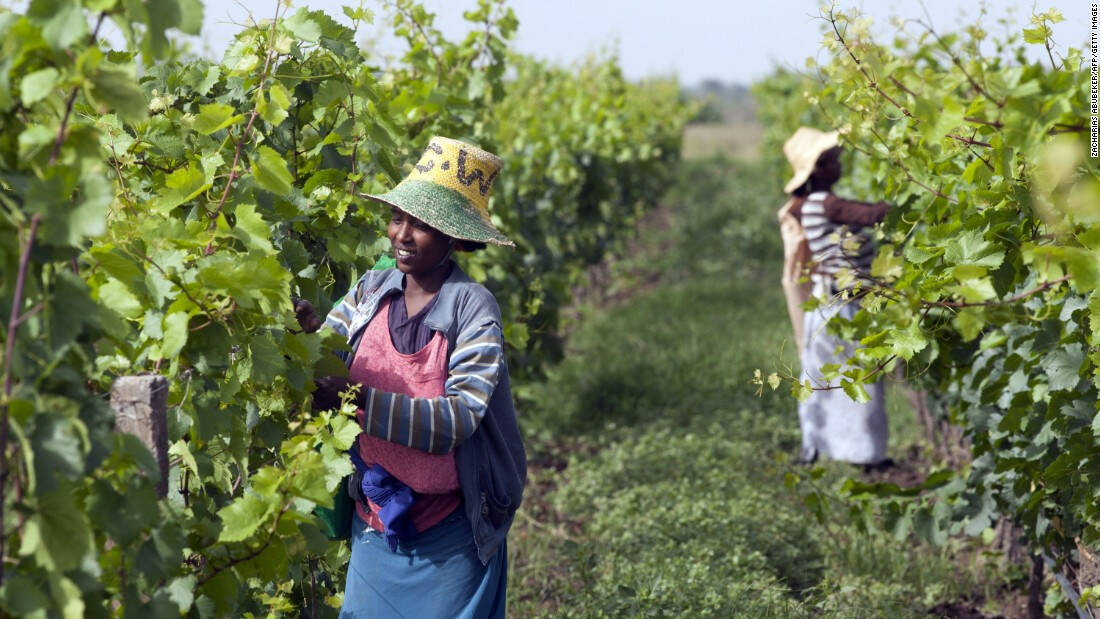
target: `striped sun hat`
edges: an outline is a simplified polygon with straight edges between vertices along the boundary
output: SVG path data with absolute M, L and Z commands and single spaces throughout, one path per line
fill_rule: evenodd
M 501 233 L 491 222 L 488 207 L 490 190 L 502 167 L 502 159 L 479 148 L 457 140 L 437 136 L 432 138 L 423 155 L 406 178 L 390 191 L 380 195 L 362 194 L 366 197 L 400 209 L 452 238 L 514 247 L 514 243 Z

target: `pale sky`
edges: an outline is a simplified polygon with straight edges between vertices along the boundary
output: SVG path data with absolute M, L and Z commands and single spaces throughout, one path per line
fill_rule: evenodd
M 625 74 L 632 79 L 654 74 L 676 74 L 686 86 L 707 78 L 746 83 L 765 75 L 777 64 L 801 69 L 807 56 L 817 56 L 822 36 L 817 0 L 771 0 L 744 2 L 729 0 L 560 0 L 511 0 L 520 25 L 514 43 L 519 50 L 541 58 L 567 63 L 604 48 L 617 49 Z M 249 10 L 259 18 L 273 15 L 275 0 L 240 0 L 236 2 L 207 2 L 204 31 L 207 47 L 219 57 L 233 33 L 240 29 L 230 21 L 243 22 Z M 1063 52 L 1067 46 L 1083 47 L 1089 35 L 1090 2 L 1082 0 L 1039 0 L 1033 4 L 1040 10 L 1059 8 L 1067 20 L 1055 26 L 1055 41 Z M 925 18 L 921 3 L 910 0 L 867 0 L 839 3 L 843 7 L 860 7 L 873 18 L 878 33 L 892 34 L 891 17 Z M 437 26 L 450 38 L 457 38 L 467 31 L 461 13 L 475 5 L 474 0 L 422 0 L 427 9 L 437 14 Z M 963 10 L 971 19 L 978 14 L 979 2 L 928 0 L 924 3 L 938 32 L 950 30 Z M 995 23 L 996 16 L 1010 16 L 1016 24 L 1025 24 L 1032 13 L 1033 0 L 991 0 L 985 3 L 991 9 L 983 24 L 990 33 L 1001 34 L 1005 28 Z M 359 0 L 295 0 L 294 5 L 320 9 L 346 23 L 340 7 Z M 387 32 L 381 18 L 385 11 L 376 0 L 365 0 L 365 6 L 376 12 L 376 23 L 360 33 L 360 39 L 377 37 Z M 381 49 L 398 49 L 381 42 Z
M 514 43 L 518 50 L 545 59 L 568 64 L 601 49 L 617 49 L 623 71 L 631 80 L 651 75 L 677 75 L 683 85 L 693 85 L 706 78 L 746 83 L 765 75 L 778 65 L 801 69 L 807 57 L 818 56 L 822 37 L 819 0 L 556 0 L 510 0 L 520 24 Z M 925 6 L 937 31 L 950 31 L 955 24 L 972 22 L 982 4 L 977 0 L 838 0 L 840 7 L 859 7 L 874 20 L 875 30 L 885 42 L 894 31 L 890 18 L 925 19 Z M 1004 34 L 1004 27 L 994 22 L 1003 15 L 1013 20 L 1017 34 L 1035 9 L 1058 8 L 1067 20 L 1055 26 L 1056 53 L 1072 46 L 1083 48 L 1089 39 L 1091 0 L 985 0 L 990 13 L 983 22 L 989 33 Z M 226 46 L 250 12 L 259 19 L 273 16 L 277 0 L 205 0 L 203 42 L 197 46 L 220 58 Z M 437 14 L 437 26 L 451 39 L 464 35 L 467 29 L 461 13 L 475 6 L 477 0 L 421 0 L 427 9 Z M 363 0 L 364 5 L 376 13 L 375 24 L 360 30 L 359 41 L 378 39 L 377 48 L 392 53 L 400 50 L 393 41 L 385 41 L 387 28 L 382 19 L 386 12 L 379 0 Z M 339 21 L 348 23 L 340 7 L 358 4 L 359 0 L 293 0 L 293 6 L 324 10 Z M 0 0 L 0 5 L 24 11 L 28 0 Z M 1034 58 L 1045 57 L 1045 49 L 1032 45 Z M 960 12 L 970 17 L 959 20 Z

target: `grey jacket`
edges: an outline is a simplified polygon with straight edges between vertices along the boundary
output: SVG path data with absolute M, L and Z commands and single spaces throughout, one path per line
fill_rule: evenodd
M 518 427 L 502 345 L 489 347 L 499 356 L 495 363 L 484 363 L 486 354 L 468 353 L 477 345 L 467 346 L 460 361 L 454 354 L 468 340 L 486 337 L 487 331 L 498 335 L 502 328 L 499 306 L 491 293 L 483 286 L 471 280 L 456 264 L 441 288 L 434 306 L 425 318 L 425 324 L 447 336 L 450 376 L 447 380 L 449 397 L 437 398 L 438 402 L 412 402 L 409 397 L 367 390 L 365 406 L 394 415 L 423 416 L 428 409 L 436 417 L 428 423 L 419 422 L 421 428 L 431 427 L 432 437 L 427 430 L 379 437 L 435 453 L 454 449 L 457 472 L 474 541 L 483 564 L 489 562 L 505 539 L 521 500 L 526 478 L 526 455 Z M 329 314 L 325 324 L 346 337 L 352 350 L 356 349 L 366 326 L 377 312 L 383 300 L 402 291 L 403 274 L 395 269 L 367 272 Z M 365 431 L 382 426 L 406 427 L 403 417 L 398 424 L 366 424 Z M 343 352 L 341 356 L 349 366 L 354 355 Z M 484 375 L 484 367 L 493 367 L 491 375 Z M 476 366 L 481 373 L 461 370 Z M 409 420 L 407 427 L 413 428 L 415 422 Z M 481 398 L 488 395 L 487 407 Z M 491 394 L 484 386 L 491 385 Z

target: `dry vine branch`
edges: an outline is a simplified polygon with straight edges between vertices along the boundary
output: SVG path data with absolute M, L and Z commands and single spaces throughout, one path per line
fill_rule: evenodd
M 964 116 L 963 121 L 990 126 L 999 129 L 1003 128 L 1003 123 L 999 121 L 992 121 L 980 118 L 969 116 Z
M 991 172 L 995 172 L 995 167 L 984 157 L 979 153 L 972 148 L 968 147 L 968 150 L 976 157 L 983 162 L 986 166 Z
M 1007 101 L 1003 99 L 999 101 L 995 98 L 972 77 L 962 64 L 960 59 L 957 57 L 933 28 L 931 24 L 931 19 L 922 2 L 922 8 L 929 20 L 928 24 L 920 20 L 913 20 L 918 24 L 926 29 L 936 40 L 940 46 L 976 91 L 980 94 L 996 104 L 998 108 L 1003 108 Z
M 53 145 L 48 163 L 49 167 L 55 164 L 60 153 L 61 146 L 65 140 L 68 122 L 71 116 L 77 95 L 80 92 L 81 86 L 74 86 L 67 100 L 64 115 Z M 107 12 L 103 11 L 99 15 L 95 26 L 90 36 L 88 44 L 89 47 L 94 44 L 97 38 L 99 30 L 107 16 Z
M 1047 290 L 1071 279 L 1070 274 L 1062 277 L 1052 280 L 1043 283 L 1034 288 L 1005 299 L 998 299 L 980 302 L 964 302 L 934 301 L 920 300 L 921 304 L 927 307 L 960 308 L 973 307 L 1008 305 L 1025 299 L 1029 297 Z
M 210 230 L 215 230 L 217 219 L 224 206 L 231 188 L 238 175 L 237 168 L 244 144 L 249 140 L 254 122 L 259 113 L 259 106 L 255 105 L 244 130 L 236 144 L 234 157 L 224 192 L 215 210 L 211 215 Z M 268 47 L 263 70 L 257 87 L 261 97 L 271 66 L 272 62 L 277 53 L 274 47 L 274 42 L 279 16 L 279 9 L 282 5 L 281 1 L 276 8 L 267 43 Z M 214 250 L 214 243 L 213 238 L 205 249 L 205 255 L 211 255 Z
M 893 76 L 892 75 L 888 77 L 894 85 L 908 94 L 914 97 L 917 97 L 916 93 L 914 92 Z
M 827 18 L 832 27 L 837 39 L 856 65 L 861 74 L 867 79 L 872 88 L 876 90 L 879 94 L 896 107 L 902 111 L 905 116 L 919 122 L 919 121 L 908 109 L 887 93 L 879 86 L 877 81 L 864 67 L 861 60 L 854 54 L 840 30 L 836 18 L 834 9 L 830 8 Z
M 9 424 L 9 405 L 12 389 L 11 367 L 18 327 L 21 320 L 20 312 L 23 301 L 23 296 L 30 255 L 42 215 L 36 214 L 31 217 L 28 239 L 20 254 L 19 265 L 6 337 L 3 371 L 3 403 L 0 407 L 0 559 L 6 557 L 6 534 L 4 526 L 4 506 L 6 499 L 7 478 L 9 474 L 7 453 Z M 4 580 L 3 560 L 0 560 L 0 583 Z
M 833 10 L 831 8 L 827 18 L 832 26 L 837 40 L 843 47 L 856 65 L 858 70 L 867 80 L 870 86 L 881 96 L 901 111 L 903 115 L 910 119 L 916 124 L 921 123 L 921 119 L 917 118 L 910 110 L 881 88 L 877 80 L 865 69 L 861 60 L 854 54 L 847 41 L 842 35 Z M 948 134 L 945 136 L 968 145 L 978 145 L 992 147 L 988 143 L 978 141 L 953 134 Z M 903 90 L 912 94 L 912 92 L 891 76 L 890 79 Z M 911 175 L 907 173 L 911 181 L 916 182 Z
M 915 178 L 909 170 L 899 159 L 892 158 L 889 160 L 905 173 L 907 179 L 932 194 L 953 204 L 958 204 L 957 199 L 946 195 L 940 191 L 932 188 Z M 877 130 L 873 129 L 870 131 L 883 145 L 888 151 L 891 150 L 889 145 Z
M 271 543 L 274 539 L 276 534 L 282 517 L 290 508 L 290 504 L 286 504 L 277 515 L 266 540 L 257 548 L 245 555 L 230 560 L 225 564 L 216 568 L 211 572 L 198 580 L 195 587 L 195 591 L 201 588 L 204 584 L 215 576 L 223 571 L 241 563 L 251 560 L 260 555 Z
M 155 268 L 168 281 L 180 288 L 181 292 L 197 307 L 209 316 L 214 316 L 213 312 L 193 297 L 181 281 L 178 281 L 169 274 L 149 256 L 142 252 L 138 252 L 141 258 Z
M 864 381 L 868 379 L 873 378 L 884 372 L 886 367 L 899 356 L 896 353 L 886 358 L 862 378 Z M 837 385 L 833 385 L 829 384 L 824 386 L 812 386 L 810 390 L 817 391 L 829 391 L 843 388 L 843 384 Z
M 969 138 L 955 134 L 947 134 L 947 137 L 950 137 L 969 146 L 974 146 L 993 147 L 990 143 L 982 141 L 977 140 L 973 138 Z

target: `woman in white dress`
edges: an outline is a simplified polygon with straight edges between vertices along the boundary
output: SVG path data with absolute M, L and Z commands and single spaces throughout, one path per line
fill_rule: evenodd
M 854 344 L 829 333 L 826 324 L 836 314 L 851 319 L 858 310 L 858 291 L 851 289 L 868 276 L 875 250 L 867 229 L 882 220 L 889 207 L 884 203 L 872 204 L 842 199 L 831 192 L 841 173 L 837 132 L 825 132 L 802 126 L 784 145 L 784 152 L 795 172 L 784 189 L 792 198 L 778 213 L 785 246 L 784 289 L 800 352 L 802 381 L 808 378 L 815 387 L 827 386 L 819 370 L 825 364 L 843 364 L 850 358 Z M 871 400 L 857 404 L 840 389 L 816 389 L 798 408 L 802 439 L 801 462 L 812 463 L 822 456 L 872 467 L 886 466 L 887 426 L 884 391 L 882 381 L 866 386 Z M 817 309 L 803 312 L 800 305 L 812 294 L 822 301 Z M 838 285 L 839 274 L 841 280 L 852 283 Z M 809 283 L 801 280 L 809 272 Z

